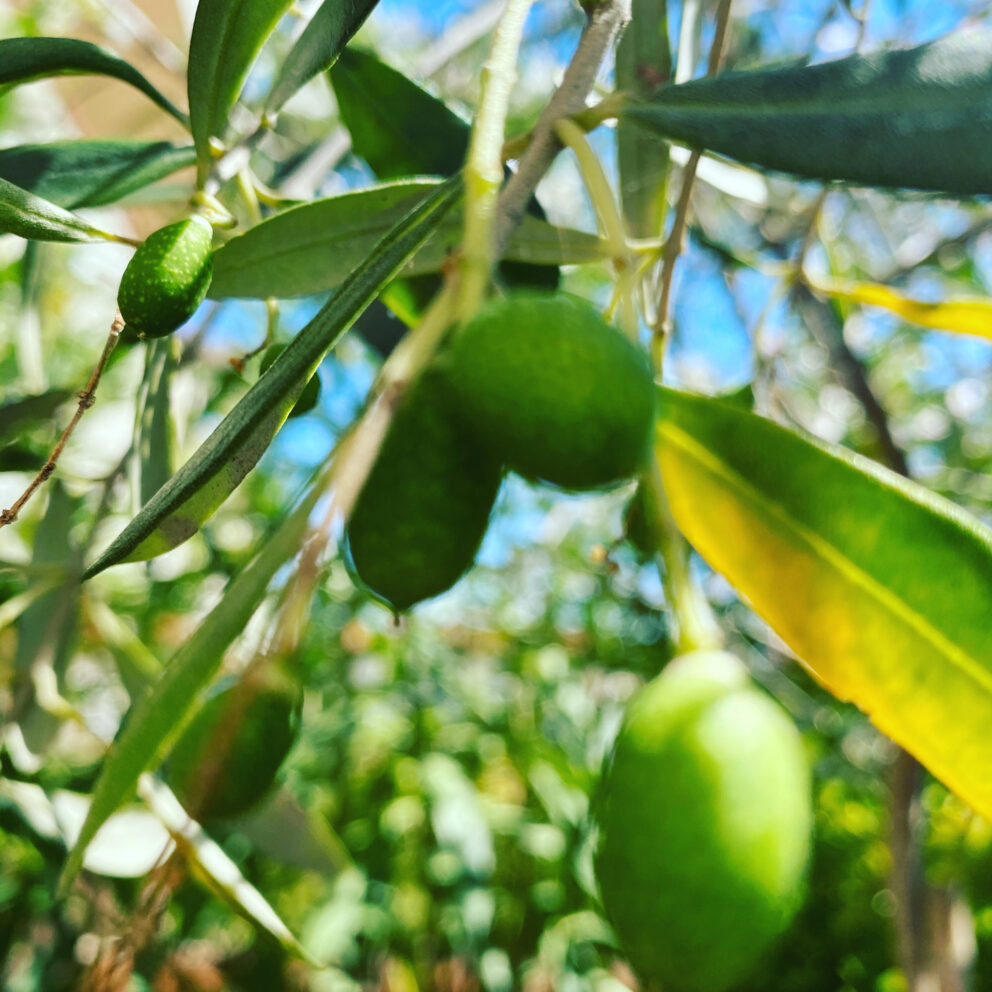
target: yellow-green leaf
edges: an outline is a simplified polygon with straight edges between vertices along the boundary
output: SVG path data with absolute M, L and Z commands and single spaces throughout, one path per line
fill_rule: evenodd
M 713 568 L 722 573 L 792 648 L 814 675 L 839 698 L 855 702 L 886 732 L 986 817 L 992 812 L 992 530 L 946 500 L 864 458 L 805 439 L 766 420 L 719 401 L 661 389 L 656 450 L 673 513 L 681 530 Z
M 948 299 L 941 302 L 927 302 L 908 297 L 887 286 L 878 283 L 846 281 L 820 277 L 813 279 L 806 277 L 807 284 L 817 292 L 852 303 L 879 307 L 889 310 L 908 322 L 935 329 L 992 338 L 992 300 L 981 298 Z

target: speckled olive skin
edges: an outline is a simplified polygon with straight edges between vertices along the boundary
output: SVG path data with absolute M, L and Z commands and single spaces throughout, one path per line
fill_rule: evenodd
M 352 513 L 347 531 L 350 562 L 360 581 L 398 612 L 449 589 L 470 566 L 484 535 L 501 480 L 502 469 L 466 431 L 457 411 L 451 407 L 443 376 L 434 365 L 427 370 L 404 397 Z
M 206 295 L 212 276 L 212 230 L 208 222 L 200 216 L 194 216 L 156 230 L 140 245 L 123 273 L 118 294 L 118 304 L 129 334 L 140 337 L 160 337 L 172 333 L 192 316 Z
M 519 292 L 491 301 L 453 336 L 447 363 L 448 380 L 463 417 L 494 456 L 519 474 L 570 489 L 601 488 L 634 475 L 647 453 L 654 412 L 654 386 L 646 355 L 584 300 L 562 293 Z

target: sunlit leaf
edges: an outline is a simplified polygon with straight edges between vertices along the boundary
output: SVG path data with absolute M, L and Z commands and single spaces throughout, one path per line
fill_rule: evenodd
M 294 405 L 299 394 L 327 352 L 435 228 L 462 194 L 459 179 L 440 184 L 410 212 L 404 212 L 344 281 L 332 299 L 306 325 L 181 469 L 151 498 L 85 574 L 87 578 L 118 562 L 151 558 L 173 548 L 189 538 L 240 483 L 257 462 Z
M 5 180 L 0 178 L 0 233 L 14 234 L 27 239 L 63 242 L 93 242 L 109 240 L 120 240 L 117 236 L 101 230 L 90 224 L 82 218 Z
M 239 297 L 255 298 L 296 296 L 324 291 L 337 286 L 351 268 L 358 264 L 389 228 L 438 184 L 428 179 L 391 183 L 304 204 L 269 218 L 224 245 L 214 254 L 214 275 L 209 294 L 213 298 Z M 598 238 L 586 233 L 556 227 L 528 216 L 515 231 L 505 258 L 542 265 L 576 264 L 601 260 L 606 256 Z M 440 271 L 461 238 L 461 220 L 454 212 L 440 224 L 439 232 L 400 270 L 406 276 Z
M 947 501 L 859 456 L 806 440 L 766 420 L 722 402 L 662 389 L 656 448 L 675 521 L 704 558 L 728 579 L 837 697 L 857 703 L 875 723 L 985 816 L 992 814 L 992 625 L 992 530 Z
M 180 169 L 195 164 L 195 151 L 190 147 L 177 147 L 168 142 L 80 140 L 69 140 L 42 144 L 20 145 L 0 150 L 0 177 L 60 206 L 69 208 L 90 207 L 112 203 Z
M 939 302 L 930 302 L 914 299 L 882 284 L 839 280 L 823 277 L 807 278 L 807 282 L 814 291 L 853 303 L 879 307 L 889 310 L 908 322 L 930 328 L 990 338 L 992 334 L 992 300 L 984 298 L 966 299 L 950 299 Z
M 317 74 L 330 68 L 342 53 L 344 47 L 376 6 L 379 0 L 324 0 L 282 63 L 266 105 L 268 112 L 276 111 L 299 89 Z
M 729 72 L 660 89 L 649 101 L 630 100 L 621 112 L 622 121 L 637 122 L 673 141 L 723 154 L 739 161 L 819 180 L 837 180 L 879 187 L 914 188 L 960 194 L 992 193 L 992 184 L 986 164 L 992 154 L 992 32 L 970 29 L 912 49 L 860 55 L 813 66 L 788 66 Z
M 167 112 L 186 126 L 188 122 L 187 117 L 137 70 L 126 61 L 91 43 L 71 38 L 39 37 L 20 37 L 0 40 L 0 91 L 11 86 L 47 77 L 70 74 L 103 75 L 119 79 L 137 88 Z
M 187 77 L 191 127 L 198 157 L 200 181 L 206 177 L 212 160 L 210 138 L 223 136 L 230 111 L 237 100 L 246 77 L 262 46 L 291 4 L 291 0 L 199 0 L 191 34 Z

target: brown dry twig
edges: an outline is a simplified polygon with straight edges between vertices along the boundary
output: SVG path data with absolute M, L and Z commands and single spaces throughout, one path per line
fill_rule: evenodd
M 20 512 L 37 490 L 53 473 L 65 446 L 85 412 L 95 402 L 95 392 L 110 356 L 113 351 L 124 328 L 124 321 L 119 311 L 115 315 L 106 343 L 85 387 L 79 394 L 78 403 L 75 413 L 59 439 L 46 462 L 20 497 L 8 508 L 0 511 L 0 528 L 16 521 Z

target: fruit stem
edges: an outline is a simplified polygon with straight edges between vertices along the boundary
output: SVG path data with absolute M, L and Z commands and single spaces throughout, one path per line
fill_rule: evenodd
M 555 122 L 555 131 L 561 141 L 575 154 L 585 187 L 596 214 L 600 231 L 607 243 L 610 254 L 622 264 L 626 263 L 628 254 L 624 226 L 614 194 L 599 159 L 594 152 L 582 128 L 569 118 L 563 118 Z
M 464 323 L 473 317 L 486 293 L 496 253 L 494 236 L 497 204 L 503 179 L 502 152 L 510 96 L 517 77 L 516 66 L 525 21 L 533 0 L 509 0 L 495 31 L 491 50 L 482 71 L 480 100 L 474 121 L 464 173 L 465 190 L 464 227 L 456 316 Z
M 656 514 L 658 527 L 650 529 L 659 534 L 658 563 L 667 602 L 676 626 L 675 639 L 679 655 L 696 650 L 718 649 L 723 646 L 723 635 L 707 599 L 691 575 L 688 546 L 673 517 L 663 485 L 657 458 L 652 454 L 649 467 L 641 482 L 648 498 L 645 503 L 645 512 Z

